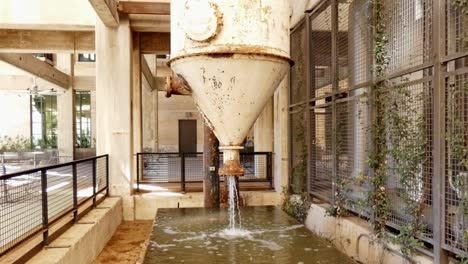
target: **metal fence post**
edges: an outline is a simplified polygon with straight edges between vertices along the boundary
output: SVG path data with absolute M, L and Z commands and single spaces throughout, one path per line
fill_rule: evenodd
M 185 193 L 186 191 L 185 174 L 185 153 L 181 153 L 181 184 L 182 192 Z
M 92 176 L 93 192 L 93 207 L 97 206 L 96 205 L 96 159 L 95 157 L 92 161 Z
M 140 160 L 139 156 L 140 158 L 140 153 L 137 153 L 136 156 L 136 162 L 137 178 L 137 192 L 141 191 L 140 190 L 139 188 L 140 182 Z
M 271 189 L 273 189 L 272 165 L 272 153 L 270 152 L 266 154 L 267 156 L 267 178 L 269 182 L 270 188 Z
M 78 196 L 77 189 L 77 172 L 76 163 L 73 163 L 72 166 L 72 172 L 73 198 L 73 210 L 74 208 L 73 214 L 73 218 L 75 223 L 77 222 L 78 218 L 78 201 L 77 194 Z
M 109 194 L 109 154 L 107 154 L 106 157 L 106 196 L 110 195 Z
M 49 234 L 48 227 L 49 229 L 48 218 L 48 205 L 47 184 L 47 177 L 46 170 L 42 168 L 41 173 L 41 186 L 42 206 L 42 222 L 43 228 L 42 226 L 43 232 L 43 243 L 44 245 L 48 245 L 48 238 Z

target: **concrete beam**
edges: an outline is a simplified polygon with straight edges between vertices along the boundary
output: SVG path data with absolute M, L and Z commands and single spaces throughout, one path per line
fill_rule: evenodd
M 153 2 L 133 1 L 119 1 L 118 6 L 118 10 L 120 13 L 131 14 L 141 14 L 162 15 L 170 15 L 170 3 Z
M 116 0 L 89 0 L 90 3 L 101 20 L 105 26 L 110 27 L 117 27 L 119 23 L 119 18 L 117 9 L 117 5 L 118 5 Z
M 95 46 L 95 35 L 93 31 L 66 31 L 44 30 L 22 30 L 0 29 L 0 52 L 7 53 L 74 53 L 75 51 L 79 53 L 90 53 L 94 52 Z
M 156 15 L 136 14 L 130 14 L 130 24 L 132 31 L 145 32 L 170 32 L 170 16 L 164 15 Z
M 151 89 L 151 90 L 155 90 L 157 88 L 155 85 L 155 77 L 154 77 L 148 64 L 148 63 L 143 55 L 141 55 L 141 71 L 144 77 L 148 83 Z
M 161 54 L 169 54 L 170 52 L 170 33 L 168 33 L 142 32 L 140 36 L 140 44 L 141 52 L 142 54 L 146 53 Z
M 46 62 L 40 60 L 36 58 L 29 54 L 10 54 L 0 53 L 0 60 L 5 61 L 5 62 L 23 70 L 57 85 L 65 89 L 69 89 L 70 80 L 70 76 L 58 70 Z

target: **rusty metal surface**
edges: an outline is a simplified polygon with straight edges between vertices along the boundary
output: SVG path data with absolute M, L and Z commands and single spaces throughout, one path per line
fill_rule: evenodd
M 168 76 L 166 79 L 165 89 L 166 93 L 166 97 L 171 97 L 171 95 L 190 95 L 191 93 L 190 88 L 188 84 L 183 77 L 173 75 L 175 76 Z
M 245 170 L 241 165 L 239 160 L 228 160 L 224 162 L 223 167 L 219 169 L 219 175 L 222 176 L 240 176 L 244 175 L 245 171 Z

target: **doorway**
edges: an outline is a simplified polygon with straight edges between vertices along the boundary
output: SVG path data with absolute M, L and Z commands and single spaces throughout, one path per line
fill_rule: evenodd
M 193 153 L 197 152 L 197 121 L 195 120 L 179 120 L 179 152 L 186 153 Z

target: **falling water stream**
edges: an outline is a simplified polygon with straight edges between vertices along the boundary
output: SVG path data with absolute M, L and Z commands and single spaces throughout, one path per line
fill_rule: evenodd
M 235 176 L 227 176 L 227 181 L 229 197 L 228 204 L 229 202 L 229 226 L 227 230 L 226 231 L 231 234 L 234 235 L 238 232 L 236 231 L 242 231 L 242 226 L 241 213 L 239 207 L 239 194 L 237 189 L 236 180 Z

